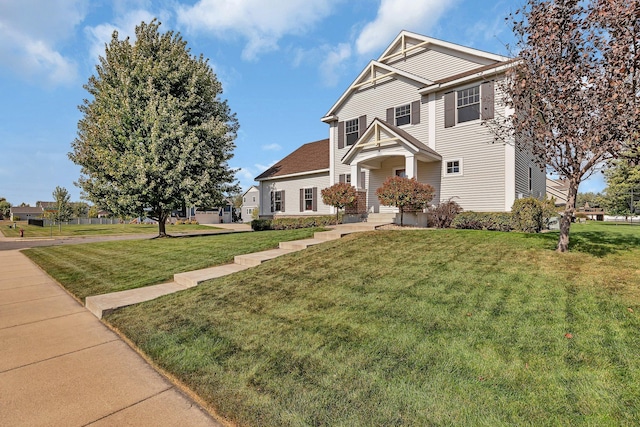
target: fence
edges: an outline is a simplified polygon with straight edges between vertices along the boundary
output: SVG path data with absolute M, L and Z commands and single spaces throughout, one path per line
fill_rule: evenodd
M 75 218 L 68 221 L 62 221 L 63 225 L 91 225 L 114 224 L 120 224 L 120 218 Z M 49 219 L 43 219 L 43 226 L 59 225 L 57 221 L 52 221 Z M 129 222 L 129 219 L 124 222 Z

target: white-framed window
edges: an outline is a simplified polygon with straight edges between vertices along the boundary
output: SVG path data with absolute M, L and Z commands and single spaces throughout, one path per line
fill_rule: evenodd
M 457 122 L 461 123 L 480 119 L 480 85 L 475 86 L 457 91 Z
M 357 140 L 359 136 L 359 119 L 355 118 L 357 119 L 347 120 L 345 123 L 346 145 L 353 145 Z
M 304 210 L 310 211 L 313 210 L 313 189 L 311 188 L 305 188 L 304 191 Z
M 452 160 L 447 160 L 444 165 L 445 171 L 444 171 L 446 176 L 449 176 L 462 175 L 462 159 L 450 159 Z
M 406 125 L 411 123 L 411 104 L 408 104 L 396 107 L 395 108 L 395 125 L 399 127 L 400 126 Z
M 256 203 L 254 202 L 256 202 L 256 198 L 254 195 L 252 198 L 252 202 Z
M 351 184 L 351 174 L 346 174 L 345 177 L 345 181 L 347 184 Z
M 407 177 L 406 170 L 405 168 L 396 168 L 398 169 L 394 169 L 394 175 L 400 177 L 405 178 Z
M 243 197 L 243 203 L 246 203 L 246 197 Z
M 283 191 L 273 191 L 271 194 L 271 212 L 278 212 L 283 210 Z
M 247 208 L 246 211 L 247 215 L 251 215 L 252 214 L 254 209 L 252 208 Z

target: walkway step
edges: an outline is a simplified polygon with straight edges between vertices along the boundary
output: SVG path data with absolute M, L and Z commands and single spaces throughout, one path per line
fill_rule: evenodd
M 249 266 L 237 264 L 225 264 L 227 265 L 222 265 L 189 272 L 175 274 L 174 277 L 175 282 L 187 288 L 196 286 L 200 283 L 208 280 L 224 276 L 247 269 Z
M 116 309 L 147 301 L 182 290 L 189 288 L 174 282 L 166 283 L 101 295 L 89 296 L 85 299 L 85 307 L 97 317 L 101 319 L 105 315 Z
M 307 239 L 294 241 L 282 242 L 279 243 L 279 248 L 282 249 L 303 250 L 310 246 L 319 244 L 325 242 L 325 240 L 310 238 L 312 239 Z
M 295 251 L 297 251 L 293 249 L 275 249 L 249 254 L 234 256 L 234 262 L 241 265 L 246 266 L 258 266 L 263 262 Z

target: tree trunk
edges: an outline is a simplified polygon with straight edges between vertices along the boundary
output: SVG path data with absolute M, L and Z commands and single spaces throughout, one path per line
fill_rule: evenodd
M 403 225 L 403 208 L 401 207 L 398 209 L 400 210 L 401 220 L 401 228 Z
M 159 233 L 158 237 L 165 237 L 167 236 L 166 231 L 166 220 L 168 216 L 168 213 L 164 211 L 160 208 L 158 211 L 158 217 Z
M 563 216 L 560 220 L 560 232 L 558 244 L 556 250 L 559 252 L 566 252 L 569 248 L 569 235 L 571 223 L 575 210 L 575 205 L 578 188 L 578 183 L 571 179 L 569 182 L 568 197 Z

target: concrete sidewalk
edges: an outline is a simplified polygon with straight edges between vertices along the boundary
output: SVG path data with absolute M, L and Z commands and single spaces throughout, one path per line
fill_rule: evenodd
M 139 355 L 55 283 L 26 257 L 17 251 L 3 251 L 0 255 L 0 425 L 13 426 L 116 426 L 221 426 L 215 420 L 142 359 Z

